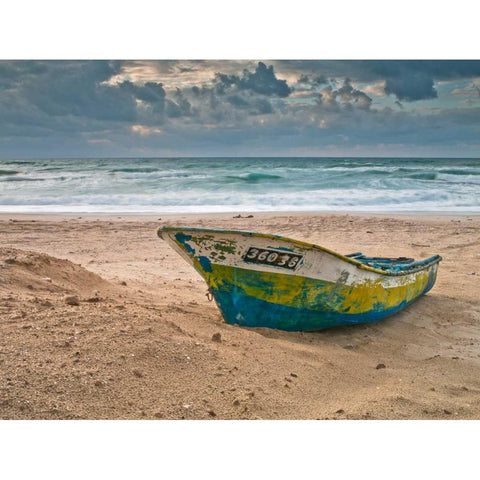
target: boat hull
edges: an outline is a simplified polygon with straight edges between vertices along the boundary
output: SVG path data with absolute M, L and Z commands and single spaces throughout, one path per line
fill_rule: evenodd
M 225 268 L 218 269 L 214 267 L 209 278 L 210 290 L 227 323 L 244 326 L 273 328 L 291 331 L 313 331 L 336 326 L 376 322 L 396 313 L 430 290 L 435 282 L 436 268 L 427 274 L 419 276 L 416 281 L 385 289 L 381 284 L 369 285 L 369 293 L 365 293 L 365 285 L 339 287 L 335 284 L 315 279 L 293 279 L 288 276 L 275 274 L 252 275 L 252 271 L 236 268 L 227 273 Z
M 263 327 L 294 331 L 311 331 L 344 325 L 377 322 L 401 310 L 430 290 L 435 283 L 438 262 L 406 275 L 387 275 L 323 248 L 270 235 L 254 234 L 246 232 L 211 231 L 199 229 L 175 229 L 171 227 L 158 232 L 179 253 L 194 266 L 207 283 L 212 294 L 227 323 L 251 327 Z M 293 267 L 281 264 L 283 260 L 278 260 L 283 251 Z M 256 262 L 248 258 L 253 256 L 253 249 L 261 260 Z M 276 265 L 267 264 L 268 260 L 275 258 Z

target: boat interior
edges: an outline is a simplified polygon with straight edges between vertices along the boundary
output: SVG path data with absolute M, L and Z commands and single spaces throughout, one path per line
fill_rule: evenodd
M 440 258 L 438 254 L 425 259 L 416 261 L 416 259 L 404 257 L 391 258 L 377 257 L 372 257 L 364 255 L 360 252 L 349 254 L 345 256 L 371 267 L 389 272 L 407 272 L 425 267 L 439 260 Z

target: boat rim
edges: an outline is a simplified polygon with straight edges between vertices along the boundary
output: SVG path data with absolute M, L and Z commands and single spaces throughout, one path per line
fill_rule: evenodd
M 257 232 L 238 230 L 196 227 L 180 226 L 166 226 L 158 227 L 156 235 L 162 239 L 161 232 L 165 232 L 179 230 L 185 230 L 199 232 L 209 232 L 225 234 L 239 234 L 247 236 L 273 239 L 286 241 L 302 247 L 307 247 L 330 254 L 346 262 L 354 265 L 358 268 L 386 276 L 403 276 L 415 273 L 423 270 L 441 261 L 442 257 L 439 255 L 434 255 L 418 262 L 426 262 L 410 270 L 398 271 L 387 271 L 375 268 L 322 246 L 300 240 L 294 239 L 280 235 Z

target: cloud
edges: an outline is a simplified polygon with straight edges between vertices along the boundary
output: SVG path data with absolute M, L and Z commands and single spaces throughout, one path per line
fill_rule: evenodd
M 385 93 L 389 95 L 393 94 L 401 101 L 412 101 L 437 98 L 438 94 L 434 86 L 434 81 L 432 77 L 427 74 L 419 72 L 410 72 L 398 76 L 387 78 L 385 86 Z
M 11 89 L 17 86 L 20 78 L 24 81 L 28 79 L 35 78 L 46 71 L 46 67 L 42 62 L 30 61 L 21 61 L 17 62 L 13 61 L 0 61 L 0 88 L 3 90 Z
M 270 114 L 274 112 L 273 108 L 270 102 L 266 99 L 258 98 L 260 99 L 256 99 L 253 103 L 254 110 L 250 111 L 253 115 L 260 114 L 258 115 L 266 114 Z
M 339 88 L 335 89 L 330 85 L 322 89 L 317 101 L 318 105 L 327 109 L 328 110 L 339 110 L 341 107 L 349 109 L 355 107 L 364 110 L 369 110 L 372 102 L 372 99 L 362 91 L 358 90 L 353 87 L 349 78 L 345 78 L 343 85 Z
M 180 74 L 190 72 L 194 72 L 198 71 L 198 68 L 191 66 L 184 66 L 180 65 L 176 68 L 178 68 L 178 71 Z
M 192 114 L 192 105 L 184 95 L 181 90 L 177 88 L 174 94 L 174 100 L 167 100 L 166 109 L 167 116 L 173 118 L 186 117 L 190 117 Z
M 362 65 L 369 71 L 385 78 L 385 93 L 395 95 L 398 100 L 411 102 L 419 100 L 433 99 L 438 97 L 438 93 L 435 87 L 435 81 L 469 78 L 480 76 L 480 61 L 460 60 L 390 60 L 388 61 L 362 61 Z
M 338 110 L 340 107 L 336 99 L 337 95 L 337 91 L 336 91 L 329 85 L 322 90 L 318 97 L 317 101 L 318 105 L 331 110 Z
M 450 66 L 452 71 L 436 64 L 424 65 L 420 62 L 342 61 L 272 62 L 234 61 L 182 61 L 160 62 L 136 61 L 42 61 L 0 62 L 0 156 L 19 155 L 63 155 L 105 154 L 122 156 L 149 153 L 153 155 L 166 151 L 197 155 L 260 152 L 275 154 L 305 148 L 319 149 L 337 142 L 346 148 L 357 145 L 402 144 L 424 148 L 450 148 L 460 142 L 472 148 L 480 136 L 480 111 L 472 105 L 465 108 L 461 101 L 467 98 L 478 103 L 478 76 L 469 78 L 476 70 L 476 65 Z M 431 98 L 431 107 L 406 105 L 417 100 Z M 449 85 L 437 84 L 442 77 Z M 387 93 L 394 99 L 381 99 Z
M 37 75 L 24 78 L 18 77 L 16 84 L 17 93 L 21 94 L 28 100 L 30 104 L 46 114 L 52 116 L 81 116 L 95 119 L 119 121 L 132 121 L 135 117 L 135 103 L 133 95 L 126 95 L 118 88 L 113 88 L 103 83 L 117 72 L 120 66 L 120 62 L 96 61 L 71 62 L 51 61 L 40 63 L 44 68 L 42 72 Z
M 480 97 L 480 89 L 476 82 L 472 82 L 468 84 L 460 87 L 458 87 L 451 91 L 451 95 L 455 96 L 466 97 Z
M 226 100 L 232 105 L 238 108 L 246 108 L 250 106 L 250 103 L 244 99 L 244 98 L 237 94 L 233 95 L 228 96 Z
M 270 99 L 276 98 L 277 106 L 282 107 L 282 101 L 286 94 L 291 91 L 286 81 L 277 79 L 273 68 L 259 62 L 253 72 L 245 68 L 242 75 L 219 72 L 216 72 L 210 82 L 181 89 L 177 88 L 175 92 L 166 99 L 166 113 L 168 118 L 175 118 L 190 117 L 192 121 L 208 124 L 217 123 L 242 125 L 250 117 L 261 115 L 271 115 L 276 111 Z
M 313 87 L 325 84 L 329 83 L 328 82 L 327 78 L 323 75 L 313 75 L 315 76 L 303 74 L 298 78 L 297 83 L 300 84 L 306 84 Z
M 480 61 L 474 60 L 371 60 L 369 61 L 360 61 L 360 66 L 365 68 L 372 73 L 380 75 L 385 78 L 397 77 L 401 77 L 408 73 L 417 73 L 431 78 L 437 80 L 445 80 L 463 78 L 470 78 L 480 76 Z
M 358 108 L 365 109 L 369 109 L 372 102 L 371 98 L 363 92 L 352 87 L 350 78 L 346 78 L 343 85 L 337 92 L 337 94 L 342 100 L 345 103 L 351 104 L 353 102 Z
M 244 109 L 251 115 L 255 115 L 270 114 L 274 112 L 274 110 L 269 100 L 265 98 L 261 98 L 254 96 L 247 97 L 236 94 L 226 97 L 226 101 L 230 104 L 236 108 L 240 109 Z
M 161 134 L 164 132 L 160 129 L 155 127 L 147 127 L 143 125 L 132 125 L 131 127 L 131 131 L 138 134 L 142 136 L 149 136 L 155 134 Z
M 132 94 L 135 98 L 151 104 L 164 103 L 165 98 L 166 94 L 164 89 L 162 83 L 148 82 L 140 86 L 136 85 L 129 81 L 125 81 L 118 84 L 118 88 L 123 89 L 128 92 Z
M 162 124 L 164 117 L 166 94 L 161 83 L 149 82 L 140 85 L 127 81 L 113 84 L 108 81 L 122 69 L 122 61 L 41 61 L 37 62 L 19 61 L 17 62 L 0 62 L 0 82 L 5 83 L 0 91 L 0 128 L 2 132 L 14 130 L 29 136 L 46 136 L 56 132 L 72 135 L 79 135 L 94 129 L 111 130 L 123 124 Z
M 362 89 L 363 92 L 370 96 L 382 97 L 385 96 L 385 81 L 382 80 L 371 83 L 369 83 L 364 87 Z
M 438 81 L 475 78 L 480 76 L 480 61 L 475 60 L 341 60 L 297 60 L 293 61 L 278 61 L 274 62 L 278 70 L 285 74 L 294 71 L 301 74 L 300 78 L 305 80 L 311 76 L 320 75 L 330 79 L 332 85 L 332 79 L 349 78 L 358 83 L 369 82 L 376 83 L 381 82 L 384 86 L 384 93 L 395 95 L 397 99 L 409 102 L 437 98 L 438 94 L 434 84 Z
M 250 90 L 256 93 L 269 96 L 287 97 L 292 91 L 285 80 L 278 79 L 275 74 L 273 66 L 271 65 L 267 67 L 263 62 L 259 62 L 256 69 L 253 73 L 245 69 L 241 77 L 237 75 L 229 75 L 221 73 L 216 73 L 215 77 L 216 81 L 216 88 L 219 93 L 224 93 L 232 87 L 236 87 L 240 90 Z

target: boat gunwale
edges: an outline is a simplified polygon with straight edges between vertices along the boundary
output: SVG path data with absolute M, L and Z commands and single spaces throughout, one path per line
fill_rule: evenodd
M 238 234 L 252 237 L 256 237 L 287 241 L 296 245 L 309 248 L 330 254 L 348 263 L 355 265 L 357 268 L 386 276 L 403 276 L 413 274 L 426 269 L 440 262 L 443 258 L 439 255 L 434 255 L 425 259 L 426 263 L 410 270 L 396 271 L 387 271 L 375 268 L 322 246 L 299 240 L 294 239 L 280 235 L 239 230 L 207 228 L 199 227 L 176 226 L 165 225 L 157 228 L 157 236 L 162 238 L 161 233 L 163 230 L 165 232 L 179 230 L 184 230 L 198 232 L 208 232 L 228 234 Z

